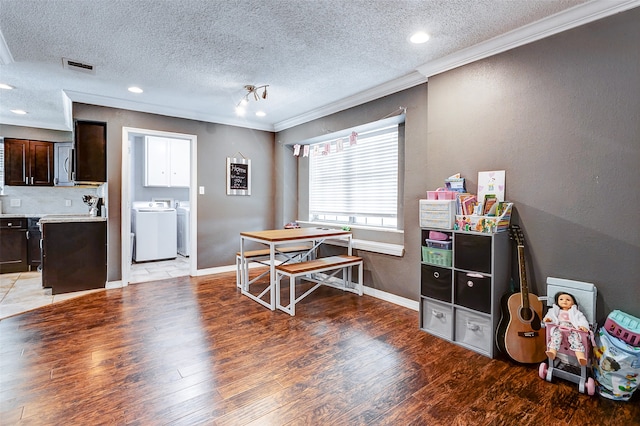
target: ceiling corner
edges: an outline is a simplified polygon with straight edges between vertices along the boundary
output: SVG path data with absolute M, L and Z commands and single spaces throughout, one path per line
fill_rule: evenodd
M 275 131 L 278 132 L 322 117 L 348 109 L 415 86 L 428 82 L 426 77 L 417 72 L 413 72 L 404 76 L 340 100 L 280 122 L 274 124 Z
M 418 67 L 417 71 L 425 77 L 429 77 L 518 47 L 597 20 L 640 6 L 640 0 L 593 0 L 558 13 L 486 41 L 441 58 L 435 60 Z

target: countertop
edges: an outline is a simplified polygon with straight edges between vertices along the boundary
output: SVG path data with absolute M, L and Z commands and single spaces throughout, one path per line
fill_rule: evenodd
M 107 218 L 98 216 L 99 217 L 90 216 L 87 214 L 83 215 L 79 214 L 51 214 L 49 215 L 45 215 L 41 217 L 39 222 L 42 224 L 47 223 L 73 222 L 103 222 L 107 220 Z
M 14 214 L 4 213 L 0 214 L 0 218 L 40 218 L 40 223 L 65 222 L 97 222 L 106 221 L 107 217 L 93 217 L 86 214 L 75 213 L 63 214 Z

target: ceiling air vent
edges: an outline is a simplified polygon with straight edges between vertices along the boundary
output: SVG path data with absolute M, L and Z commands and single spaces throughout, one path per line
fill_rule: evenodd
M 92 65 L 73 60 L 67 58 L 63 58 L 63 66 L 64 68 L 87 73 L 91 74 L 95 74 L 95 67 Z

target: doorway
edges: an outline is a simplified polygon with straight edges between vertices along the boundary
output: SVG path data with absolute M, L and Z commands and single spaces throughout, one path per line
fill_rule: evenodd
M 191 135 L 146 129 L 123 127 L 122 140 L 122 150 L 121 217 L 122 231 L 121 235 L 122 247 L 121 251 L 122 285 L 127 285 L 131 282 L 138 282 L 158 279 L 162 279 L 159 275 L 149 274 L 149 279 L 140 279 L 138 274 L 133 280 L 132 271 L 138 265 L 132 266 L 132 251 L 133 247 L 132 228 L 132 200 L 139 198 L 146 198 L 164 199 L 168 199 L 175 208 L 177 202 L 188 205 L 187 215 L 189 224 L 187 228 L 188 256 L 178 255 L 175 261 L 144 262 L 144 269 L 172 271 L 172 276 L 189 275 L 193 276 L 197 275 L 197 190 L 196 186 L 197 166 L 197 135 Z M 183 188 L 183 192 L 167 190 L 163 193 L 169 196 L 156 196 L 160 193 L 146 192 L 137 187 L 136 181 L 140 181 L 139 173 L 144 173 L 144 167 L 134 166 L 133 162 L 136 154 L 144 151 L 143 146 L 146 137 L 154 137 L 185 140 L 189 142 L 190 154 L 189 184 L 188 189 Z M 136 195 L 136 191 L 144 193 Z M 185 194 L 189 195 L 185 201 Z M 170 195 L 175 195 L 176 200 Z

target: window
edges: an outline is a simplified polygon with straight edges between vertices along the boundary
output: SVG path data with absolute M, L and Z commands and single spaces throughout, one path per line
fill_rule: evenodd
M 310 145 L 309 174 L 309 220 L 319 222 L 333 222 L 338 224 L 372 226 L 397 229 L 398 223 L 398 124 L 358 134 L 356 145 L 350 145 L 348 137 L 341 140 L 328 140 Z

